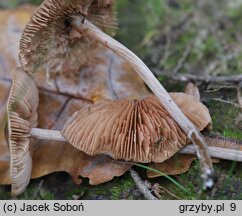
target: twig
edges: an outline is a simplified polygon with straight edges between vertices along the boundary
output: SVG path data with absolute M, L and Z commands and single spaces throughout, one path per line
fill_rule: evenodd
M 165 72 L 158 69 L 153 69 L 155 75 L 161 75 L 169 78 L 170 79 L 177 81 L 188 82 L 194 82 L 211 83 L 222 84 L 224 85 L 225 83 L 230 84 L 237 84 L 241 82 L 242 82 L 242 75 L 221 76 L 202 76 L 190 74 L 173 74 L 169 72 Z
M 237 88 L 233 85 L 234 86 L 227 86 L 223 85 L 225 86 L 221 86 L 217 87 L 219 86 L 210 85 L 206 88 L 208 89 L 203 92 L 210 93 L 211 93 L 219 91 L 223 89 L 234 89 Z
M 192 47 L 192 45 L 189 45 L 185 50 L 181 58 L 178 62 L 178 63 L 172 73 L 174 74 L 174 75 L 178 73 L 183 66 L 183 65 L 190 54 Z
M 242 91 L 241 93 L 242 82 L 240 82 L 237 86 L 236 91 L 237 89 L 237 96 L 238 102 L 241 110 L 242 112 Z
M 170 54 L 171 40 L 171 38 L 167 36 L 166 37 L 166 42 L 164 52 L 163 58 L 161 58 L 161 60 L 159 62 L 158 67 L 161 68 L 167 60 L 169 58 Z
M 228 104 L 232 105 L 236 107 L 241 108 L 240 105 L 237 104 L 231 101 L 224 100 L 220 98 L 213 98 L 213 100 L 217 101 Z
M 139 189 L 140 191 L 147 200 L 159 200 L 154 196 L 153 196 L 151 192 L 147 187 L 146 185 L 142 180 L 138 174 L 134 169 L 130 168 L 129 171 L 131 175 L 132 178 Z
M 41 180 L 36 191 L 34 192 L 33 199 L 34 201 L 37 197 L 37 196 L 41 189 L 44 181 L 42 180 Z
M 167 189 L 159 185 L 159 189 L 164 191 L 170 195 L 171 196 L 178 200 L 182 200 L 182 198 L 174 194 Z

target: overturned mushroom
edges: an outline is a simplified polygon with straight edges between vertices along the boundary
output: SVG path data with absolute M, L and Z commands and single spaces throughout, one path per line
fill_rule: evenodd
M 65 125 L 62 133 L 69 143 L 78 149 L 90 155 L 104 154 L 109 155 L 115 159 L 122 159 L 128 161 L 132 161 L 145 163 L 152 162 L 161 162 L 169 158 L 186 144 L 186 137 L 184 133 L 175 122 L 164 108 L 154 96 L 150 96 L 140 101 L 135 100 L 131 101 L 125 100 L 120 100 L 116 101 L 106 100 L 97 102 L 94 106 L 87 108 L 75 113 L 69 121 Z
M 32 159 L 30 151 L 30 135 L 29 133 L 32 127 L 36 127 L 38 117 L 37 110 L 39 97 L 38 96 L 38 90 L 33 80 L 25 73 L 19 68 L 16 72 L 13 73 L 13 84 L 10 92 L 10 96 L 8 102 L 8 128 L 9 138 L 10 160 L 10 175 L 12 187 L 12 195 L 15 196 L 23 192 L 28 184 L 30 179 L 32 166 Z
M 96 8 L 96 12 L 102 11 L 102 7 L 112 7 L 112 1 L 99 1 L 95 0 L 79 1 L 75 0 L 69 1 L 62 0 L 58 1 L 49 0 L 45 0 L 33 16 L 30 23 L 26 28 L 21 41 L 20 61 L 22 66 L 27 72 L 32 73 L 36 70 L 36 65 L 44 64 L 48 75 L 50 70 L 53 71 L 57 70 L 66 66 L 66 65 L 59 66 L 59 61 L 55 61 L 57 56 L 61 53 L 66 57 L 70 56 L 71 52 L 68 52 L 72 49 L 66 49 L 70 43 L 71 39 L 76 38 L 85 38 L 92 39 L 102 44 L 116 53 L 129 62 L 134 69 L 142 78 L 150 88 L 170 115 L 178 124 L 188 137 L 196 146 L 197 151 L 201 164 L 202 174 L 202 178 L 204 182 L 204 188 L 212 187 L 214 182 L 214 172 L 210 156 L 209 156 L 206 143 L 203 137 L 191 121 L 189 121 L 170 96 L 145 64 L 133 53 L 121 44 L 104 33 L 90 22 L 86 19 L 88 18 L 92 21 L 92 16 L 93 8 Z M 72 63 L 67 63 L 67 66 L 71 68 L 71 64 L 75 65 L 76 59 L 74 56 Z M 100 17 L 103 22 L 101 17 L 106 17 L 101 15 Z M 49 44 L 53 45 L 49 48 Z M 102 23 L 102 22 L 97 22 L 97 24 Z M 38 51 L 36 55 L 36 50 Z

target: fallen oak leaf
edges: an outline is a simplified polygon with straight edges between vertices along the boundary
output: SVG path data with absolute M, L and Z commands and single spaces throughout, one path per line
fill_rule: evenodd
M 29 20 L 30 16 L 34 11 L 37 7 L 32 6 L 28 5 L 23 5 L 25 6 L 21 6 L 14 10 L 0 10 L 0 38 L 1 42 L 0 47 L 0 70 L 1 78 L 5 77 L 3 78 L 11 79 L 11 73 L 19 64 L 18 57 L 18 53 L 20 41 L 24 27 L 25 27 Z
M 158 170 L 167 175 L 178 175 L 184 173 L 188 171 L 193 161 L 197 159 L 196 158 L 194 155 L 187 155 L 179 154 L 175 154 L 174 156 L 167 160 L 161 163 L 152 163 L 148 166 L 150 167 L 153 169 L 154 169 Z M 152 178 L 159 177 L 160 175 L 160 174 L 151 170 L 147 170 L 147 176 L 148 178 Z

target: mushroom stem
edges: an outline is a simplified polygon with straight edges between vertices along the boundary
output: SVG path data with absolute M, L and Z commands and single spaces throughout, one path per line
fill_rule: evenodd
M 198 130 L 194 125 L 183 113 L 172 99 L 168 93 L 145 64 L 144 65 L 143 61 L 127 48 L 123 45 L 114 39 L 103 32 L 86 19 L 80 16 L 73 18 L 72 24 L 75 29 L 79 32 L 88 36 L 98 42 L 102 44 L 117 54 L 129 63 L 132 67 L 139 75 L 149 87 L 172 117 L 183 130 L 196 147 L 197 156 L 200 160 L 201 172 L 201 176 L 203 181 L 203 185 L 205 189 L 210 188 L 214 185 L 215 178 L 214 171 L 212 163 L 211 158 L 208 151 L 206 141 Z
M 241 146 L 241 144 L 237 144 L 237 140 L 231 141 L 233 140 L 230 140 L 231 144 L 229 145 L 231 145 L 233 149 L 228 148 L 228 146 L 225 148 L 218 147 L 212 146 L 208 146 L 209 153 L 212 157 L 220 159 L 238 161 L 238 162 L 242 162 L 242 151 L 236 149 L 237 148 L 239 149 Z M 67 142 L 65 138 L 62 135 L 60 131 L 55 130 L 51 130 L 36 128 L 32 128 L 30 132 L 30 135 L 35 138 L 44 140 L 61 141 Z M 184 154 L 196 154 L 197 148 L 193 145 L 188 145 L 179 151 L 179 153 Z M 224 143 L 228 143 L 227 139 L 222 139 L 217 140 L 215 137 L 215 141 L 219 141 L 221 145 Z M 213 141 L 212 137 L 207 137 L 209 138 L 212 143 Z
M 44 140 L 59 141 L 66 141 L 66 140 L 62 135 L 60 131 L 55 130 L 51 130 L 36 128 L 32 128 L 30 132 L 30 135 L 35 138 Z
M 211 146 L 209 146 L 208 149 L 211 156 L 212 157 L 220 159 L 229 160 L 235 161 L 242 162 L 242 151 L 231 149 L 217 147 Z M 184 154 L 194 154 L 196 153 L 196 149 L 194 145 L 189 145 L 179 151 L 179 153 Z

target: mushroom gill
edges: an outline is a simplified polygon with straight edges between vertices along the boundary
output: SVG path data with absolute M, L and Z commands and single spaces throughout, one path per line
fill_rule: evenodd
M 90 21 L 105 31 L 113 31 L 117 26 L 116 16 L 114 8 L 114 0 L 45 0 L 40 7 L 36 10 L 24 31 L 20 43 L 20 47 L 19 60 L 22 67 L 26 72 L 32 74 L 44 68 L 47 74 L 47 75 L 64 74 L 79 73 L 80 69 L 88 65 L 94 61 L 92 58 L 93 54 L 92 53 L 97 45 L 96 43 L 91 41 L 72 28 L 71 23 L 73 16 L 80 14 L 81 15 L 90 19 Z
M 168 159 L 183 147 L 188 142 L 185 134 L 169 114 L 159 102 L 155 96 L 151 95 L 141 100 L 120 100 L 116 101 L 108 100 L 100 101 L 89 107 L 76 112 L 66 123 L 62 131 L 62 135 L 76 148 L 90 155 L 105 154 L 110 156 L 115 159 L 122 159 L 128 161 L 132 161 L 145 163 L 152 162 L 161 162 Z M 198 109 L 208 111 L 202 103 L 196 101 L 191 97 L 184 94 L 179 95 L 184 98 L 186 103 L 191 103 L 194 101 L 197 103 L 195 113 Z M 176 94 L 171 94 L 171 96 L 177 99 Z M 204 124 L 202 121 L 203 126 L 199 128 L 204 128 L 208 123 Z M 183 107 L 185 103 L 181 103 Z M 187 111 L 188 116 L 191 115 Z
M 38 117 L 37 110 L 39 97 L 38 94 L 38 90 L 32 78 L 20 69 L 17 69 L 13 74 L 12 82 L 13 82 L 7 106 L 8 118 L 9 150 L 10 148 L 10 175 L 12 187 L 12 195 L 16 196 L 23 192 L 28 184 L 30 179 L 32 166 L 32 159 L 29 146 L 30 144 L 30 135 L 29 133 L 31 128 L 37 126 L 37 121 Z

